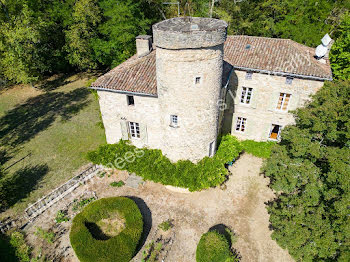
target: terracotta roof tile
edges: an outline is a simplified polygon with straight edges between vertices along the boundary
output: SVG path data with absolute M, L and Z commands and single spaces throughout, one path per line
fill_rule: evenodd
M 273 73 L 282 73 L 307 77 L 314 77 L 326 79 L 332 79 L 332 73 L 328 59 L 323 63 L 314 58 L 314 49 L 295 42 L 288 39 L 283 39 L 259 37 L 247 36 L 228 36 L 225 43 L 224 54 L 224 59 L 236 68 L 267 71 Z
M 284 39 L 244 36 L 228 36 L 224 46 L 224 57 L 225 61 L 224 65 L 223 84 L 225 84 L 229 73 L 232 67 L 239 69 L 262 71 L 273 73 L 282 73 L 307 77 L 315 77 L 325 79 L 332 79 L 332 74 L 328 59 L 324 64 L 314 58 L 314 49 L 300 44 L 288 39 Z M 155 51 L 150 52 L 152 53 L 140 58 L 135 55 L 99 78 L 92 84 L 91 88 L 97 88 L 114 90 L 118 92 L 130 92 L 142 95 L 157 96 Z

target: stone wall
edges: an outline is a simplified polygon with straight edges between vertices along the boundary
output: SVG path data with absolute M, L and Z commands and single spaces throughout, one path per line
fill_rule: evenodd
M 127 105 L 127 95 L 119 93 L 104 91 L 98 91 L 100 107 L 106 134 L 107 143 L 111 144 L 116 143 L 121 139 L 123 139 L 122 125 L 126 125 L 128 121 L 140 123 L 141 138 L 131 138 L 129 137 L 134 145 L 140 147 L 147 146 L 151 148 L 161 148 L 161 143 L 160 139 L 162 134 L 162 129 L 160 125 L 158 100 L 156 97 L 138 96 L 134 96 L 134 105 Z
M 324 82 L 312 80 L 294 78 L 291 85 L 286 84 L 286 77 L 256 73 L 253 73 L 252 80 L 245 80 L 246 72 L 244 71 L 235 70 L 231 77 L 229 86 L 231 91 L 227 94 L 226 99 L 233 114 L 231 134 L 242 139 L 253 139 L 259 141 L 263 141 L 268 140 L 272 124 L 284 126 L 295 123 L 293 115 L 287 112 L 303 106 L 310 99 L 310 95 L 314 94 L 323 86 Z M 287 111 L 280 111 L 276 109 L 280 93 L 287 93 L 291 95 L 288 105 Z M 251 103 L 247 105 L 240 103 L 242 87 L 249 87 L 253 88 Z M 237 117 L 243 117 L 247 119 L 246 130 L 244 133 L 236 131 L 236 127 Z M 235 97 L 232 102 L 231 93 Z

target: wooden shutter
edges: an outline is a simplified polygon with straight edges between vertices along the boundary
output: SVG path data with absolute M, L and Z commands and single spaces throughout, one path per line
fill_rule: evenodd
M 121 129 L 122 139 L 124 140 L 128 140 L 129 138 L 128 129 L 128 125 L 127 121 L 123 120 L 120 121 Z
M 140 137 L 142 141 L 146 144 L 148 143 L 148 140 L 147 127 L 145 124 L 140 123 Z

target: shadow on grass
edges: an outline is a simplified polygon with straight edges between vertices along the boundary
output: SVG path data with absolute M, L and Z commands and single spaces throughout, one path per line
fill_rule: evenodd
M 89 92 L 86 88 L 79 88 L 68 93 L 62 92 L 50 92 L 30 98 L 25 102 L 6 112 L 6 113 L 0 120 L 0 141 L 2 145 L 15 147 L 31 139 L 40 132 L 48 128 L 55 120 L 59 116 L 61 116 L 62 120 L 68 120 L 89 104 L 88 98 Z
M 139 252 L 145 243 L 152 227 L 152 214 L 149 208 L 145 202 L 140 198 L 132 196 L 127 196 L 128 198 L 133 200 L 136 204 L 140 210 L 141 213 L 143 217 L 143 224 L 144 222 L 143 228 L 143 232 L 140 240 L 135 252 L 135 255 Z
M 63 74 L 56 76 L 51 77 L 53 78 L 49 78 L 45 80 L 44 80 L 40 83 L 39 88 L 40 89 L 44 91 L 51 91 L 56 89 L 60 87 L 61 86 L 66 85 L 74 81 L 70 80 L 66 80 L 73 75 L 75 74 L 73 73 L 69 73 L 71 74 Z
M 36 189 L 39 181 L 48 173 L 49 169 L 47 165 L 43 164 L 44 165 L 37 165 L 33 166 L 29 165 L 25 167 L 18 170 L 13 174 L 6 175 L 3 179 L 0 180 L 0 212 L 1 212 L 17 203 L 22 199 L 28 196 L 29 193 Z
M 94 238 L 98 240 L 106 240 L 110 239 L 110 237 L 106 235 L 96 223 L 86 222 L 85 225 L 93 237 Z
M 10 244 L 10 240 L 8 236 L 3 234 L 0 234 L 0 247 L 1 261 L 4 262 L 17 262 L 21 261 L 17 258 L 15 248 Z

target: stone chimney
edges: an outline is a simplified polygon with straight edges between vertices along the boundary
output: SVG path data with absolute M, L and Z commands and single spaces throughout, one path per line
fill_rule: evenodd
M 144 56 L 150 53 L 152 49 L 152 37 L 149 35 L 140 35 L 136 37 L 136 42 L 137 56 L 140 57 Z

